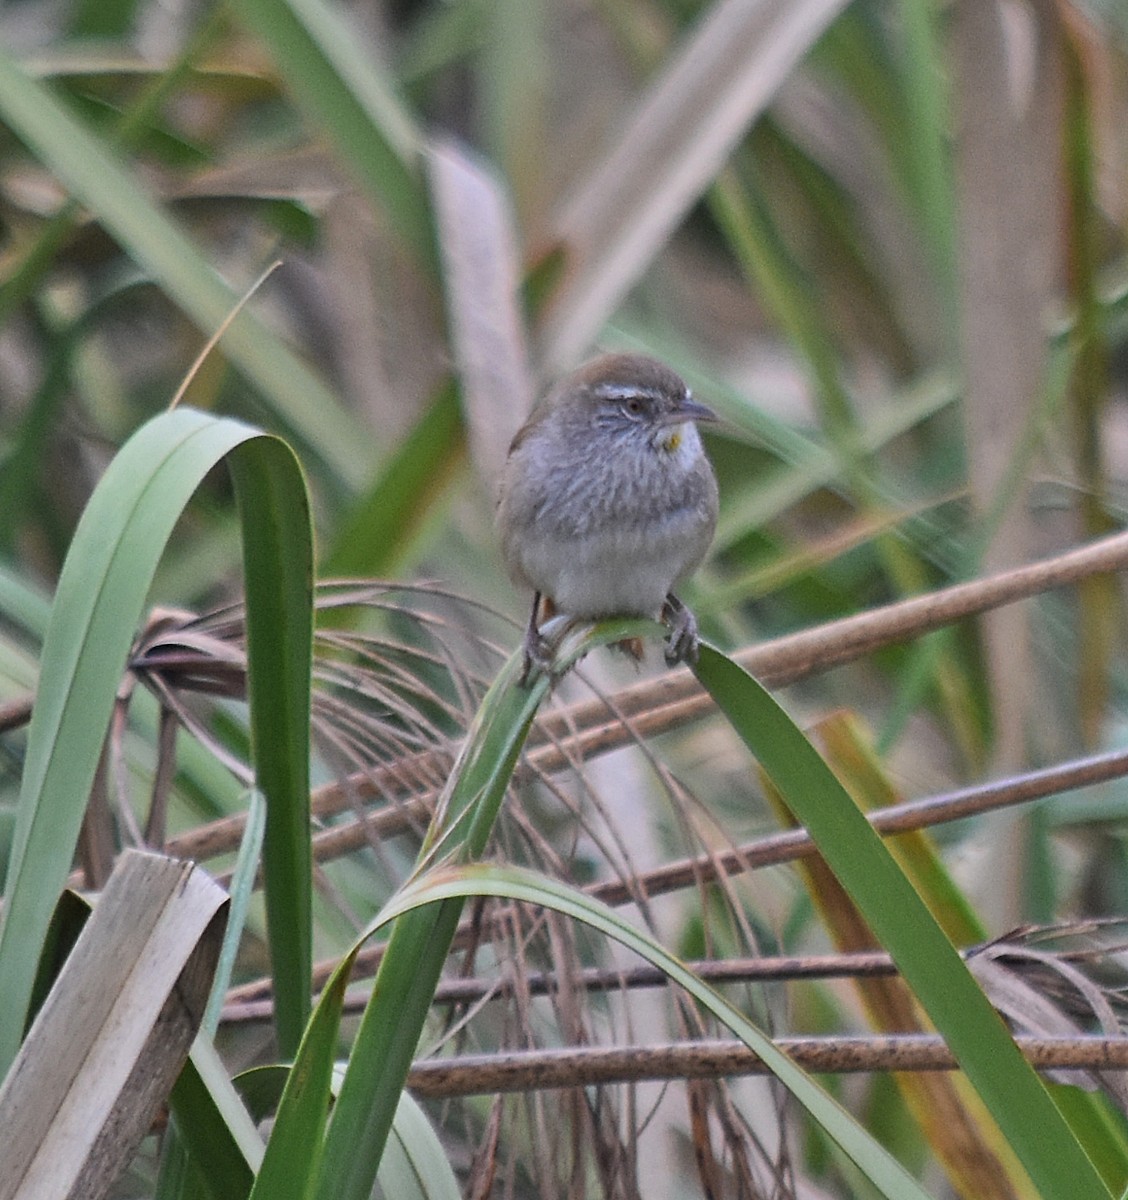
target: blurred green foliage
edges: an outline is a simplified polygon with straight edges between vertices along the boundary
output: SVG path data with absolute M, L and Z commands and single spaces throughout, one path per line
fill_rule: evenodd
M 83 508 L 117 447 L 168 404 L 204 344 L 266 267 L 281 261 L 191 380 L 184 404 L 249 420 L 290 441 L 309 478 L 318 573 L 438 581 L 432 597 L 321 616 L 340 661 L 320 681 L 337 688 L 373 637 L 388 673 L 320 712 L 333 732 L 313 765 L 317 785 L 361 763 L 439 783 L 412 756 L 449 748 L 516 632 L 526 602 L 505 581 L 492 530 L 493 467 L 534 398 L 560 371 L 601 348 L 638 348 L 671 362 L 724 421 L 706 434 L 723 492 L 717 546 L 687 594 L 710 638 L 729 649 L 1047 554 L 1123 526 L 1128 319 L 1126 275 L 1128 23 L 1117 3 L 902 0 L 389 0 L 382 4 L 249 0 L 169 6 L 137 0 L 45 0 L 0 10 L 0 712 L 32 694 L 49 600 Z M 914 794 L 1120 745 L 1124 738 L 1123 613 L 1118 588 L 1106 579 L 1030 606 L 1008 623 L 963 624 L 832 673 L 789 696 L 803 715 L 847 705 L 876 728 L 885 769 Z M 700 728 L 663 739 L 659 771 L 614 761 L 607 774 L 521 787 L 523 809 L 504 821 L 498 851 L 586 881 L 654 866 L 770 828 L 769 808 L 721 732 Z M 1105 912 L 1122 902 L 1128 792 L 1113 783 L 1081 806 L 1059 796 L 1030 819 L 964 827 L 942 839 L 992 933 L 1023 920 Z M 194 612 L 236 600 L 244 584 L 234 488 L 214 472 L 190 503 L 159 565 L 149 602 Z M 314 956 L 340 955 L 414 861 L 419 814 L 385 837 L 363 835 L 316 869 Z M 791 876 L 771 873 L 705 904 L 691 887 L 670 926 L 707 953 L 748 951 L 756 928 L 796 952 L 820 945 L 808 900 Z M 246 754 L 246 713 L 226 698 L 180 728 L 168 831 L 183 836 L 245 804 L 221 754 Z M 509 1119 L 506 1166 L 520 1195 L 573 1176 L 578 1195 L 619 1186 L 598 1164 L 622 1144 L 573 1096 L 549 1149 L 539 1148 L 538 1101 Z M 125 805 L 143 810 L 160 760 L 158 707 L 143 695 L 131 707 L 120 768 Z M 17 720 L 0 735 L 0 862 L 6 862 L 26 744 Z M 816 1151 L 784 1169 L 850 1195 L 850 1168 Z M 725 1101 L 712 1111 L 724 1131 L 718 1157 L 737 1178 L 751 1159 Z M 492 1136 L 484 1111 L 468 1105 L 444 1130 L 466 1152 Z M 263 916 L 252 907 L 237 979 L 264 974 Z M 567 937 L 558 929 L 525 947 L 535 966 L 553 964 Z M 838 993 L 792 997 L 798 1014 L 850 1010 Z M 240 1061 L 271 1057 L 253 1033 L 223 1032 Z M 492 1047 L 515 1034 L 487 1014 L 468 1040 Z M 645 1027 L 684 1031 L 673 1003 L 647 1012 Z M 321 815 L 326 837 L 379 788 Z M 622 1032 L 622 1014 L 593 999 L 592 1028 Z M 632 681 L 623 664 L 596 659 L 599 685 Z M 536 1019 L 544 1041 L 573 1037 L 546 1008 Z M 141 1156 L 136 1194 L 150 1194 L 155 1167 Z M 1109 1118 L 1106 1161 L 1117 1162 L 1118 1118 Z M 573 1163 L 565 1128 L 588 1148 Z

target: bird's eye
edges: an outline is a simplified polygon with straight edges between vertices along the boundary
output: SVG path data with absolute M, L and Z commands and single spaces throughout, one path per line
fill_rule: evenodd
M 643 411 L 644 406 L 640 397 L 636 396 L 630 396 L 624 402 L 623 406 L 626 412 L 634 416 L 640 415 Z

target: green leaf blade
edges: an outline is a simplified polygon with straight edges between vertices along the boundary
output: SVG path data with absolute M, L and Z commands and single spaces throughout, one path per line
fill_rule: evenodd
M 257 546 L 248 552 L 248 620 L 256 626 L 278 625 L 265 652 L 283 654 L 290 667 L 276 697 L 252 682 L 252 725 L 273 721 L 290 733 L 301 725 L 303 735 L 280 764 L 267 764 L 267 780 L 277 795 L 275 819 L 291 828 L 304 819 L 303 848 L 308 855 L 308 630 L 304 632 L 300 609 L 309 592 L 312 543 L 303 479 L 289 450 L 249 425 L 184 409 L 160 415 L 141 428 L 115 457 L 85 510 L 64 563 L 45 639 L 0 922 L 0 1075 L 9 1066 L 20 1043 L 39 956 L 54 906 L 70 869 L 87 800 L 130 649 L 156 567 L 181 512 L 205 475 L 227 457 L 256 487 L 243 506 L 244 538 L 253 535 Z M 309 910 L 309 873 L 301 879 L 300 863 L 282 874 L 290 893 L 282 903 L 286 922 L 275 930 L 274 941 L 297 941 L 299 962 L 308 958 L 309 932 L 294 927 Z M 302 979 L 283 954 L 284 975 L 278 981 L 295 1015 L 308 1007 L 309 972 Z M 281 623 L 277 615 L 279 602 L 288 618 Z M 311 627 L 311 605 L 307 604 L 305 622 Z
M 1105 1200 L 1110 1194 L 1040 1080 L 1016 1047 L 1004 1024 L 911 884 L 904 876 L 874 830 L 825 763 L 775 700 L 745 670 L 710 646 L 703 646 L 696 673 L 734 728 L 763 767 L 799 821 L 806 826 L 830 868 L 850 894 L 987 1105 L 1045 1200 Z
M 313 546 L 308 495 L 300 467 L 290 448 L 277 439 L 261 438 L 244 446 L 230 459 L 242 523 L 247 606 L 248 694 L 251 715 L 252 755 L 258 785 L 268 800 L 263 857 L 267 919 L 276 1001 L 276 1029 L 283 1056 L 295 1054 L 309 1014 L 312 967 L 312 855 L 310 837 L 310 728 L 313 625 Z
M 611 908 L 564 883 L 522 867 L 472 864 L 461 866 L 441 866 L 406 887 L 381 916 L 380 923 L 422 910 L 415 907 L 471 896 L 499 896 L 545 907 L 584 923 L 621 943 L 667 974 L 738 1036 L 762 1060 L 888 1200 L 929 1200 L 921 1185 L 860 1125 L 744 1015 L 645 932 L 638 929 Z
M 32 719 L 0 929 L 0 1072 L 9 1065 L 20 1042 L 38 955 L 57 898 L 65 881 L 121 676 L 159 555 L 184 505 L 204 473 L 238 443 L 255 432 L 247 426 L 184 410 L 158 419 L 141 429 L 114 461 L 84 513 L 62 572 L 43 649 L 38 693 Z

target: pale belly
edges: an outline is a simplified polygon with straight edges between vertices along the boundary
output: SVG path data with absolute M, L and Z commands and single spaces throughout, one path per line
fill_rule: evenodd
M 592 618 L 619 615 L 658 616 L 667 594 L 679 580 L 694 569 L 704 552 L 710 532 L 698 518 L 689 515 L 661 532 L 604 532 L 576 540 L 550 540 L 528 537 L 519 560 L 522 573 L 535 590 L 553 599 L 558 611 L 575 617 Z

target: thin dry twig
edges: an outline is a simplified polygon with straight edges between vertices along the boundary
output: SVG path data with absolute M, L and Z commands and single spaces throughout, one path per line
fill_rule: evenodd
M 175 409 L 181 401 L 206 360 L 248 302 L 274 271 L 282 265 L 280 260 L 272 263 L 266 268 L 229 311 L 219 326 L 207 340 L 181 382 L 168 407 L 168 411 Z
M 687 961 L 687 969 L 712 984 L 722 984 L 881 976 L 897 973 L 889 954 L 878 951 L 863 953 L 793 956 L 763 956 Z M 632 990 L 668 986 L 670 977 L 657 966 L 641 965 L 630 968 L 583 968 L 572 972 L 567 986 L 592 991 Z M 486 999 L 504 999 L 515 993 L 515 980 L 505 976 L 493 980 L 476 977 L 447 978 L 439 982 L 433 998 L 436 1004 L 474 1004 Z M 233 990 L 221 1013 L 224 1023 L 249 1023 L 273 1020 L 273 1002 L 269 999 L 239 999 Z M 556 972 L 525 972 L 521 980 L 522 991 L 529 997 L 557 993 L 563 982 Z M 360 1012 L 371 997 L 368 987 L 357 987 L 345 993 L 344 1012 Z
M 645 1080 L 703 1079 L 771 1073 L 758 1056 L 741 1043 L 729 1040 L 705 1040 L 648 1046 L 586 1047 L 462 1056 L 456 1059 L 417 1062 L 408 1074 L 408 1087 L 418 1095 L 433 1098 L 639 1082 Z M 775 1045 L 803 1069 L 815 1073 L 838 1073 L 954 1070 L 958 1064 L 940 1036 L 921 1034 L 852 1037 L 796 1037 L 775 1039 Z M 1015 1037 L 1020 1050 L 1035 1069 L 1128 1070 L 1128 1037 L 1080 1036 L 1057 1038 Z
M 866 814 L 876 830 L 885 837 L 930 827 L 1103 782 L 1128 775 L 1128 751 L 1113 751 L 991 782 L 970 786 L 929 798 L 894 805 Z M 664 864 L 632 883 L 631 888 L 614 879 L 589 888 L 591 895 L 614 906 L 630 901 L 633 889 L 641 885 L 649 896 L 680 889 L 722 871 L 732 873 L 788 862 L 818 854 L 815 843 L 804 829 L 794 829 L 763 837 L 726 851 L 710 853 Z
M 1110 1013 L 1122 1000 L 1122 989 L 1090 978 L 1080 970 L 1124 953 L 1125 943 L 1092 940 L 1101 930 L 1124 927 L 1122 918 L 1101 918 L 1036 926 L 1022 926 L 989 941 L 960 949 L 961 956 L 972 962 L 991 960 L 1006 965 L 1015 975 L 1040 978 L 1039 963 L 1059 974 L 1069 970 L 1075 985 L 1084 978 L 1086 996 L 1098 992 L 1108 1000 Z M 714 986 L 755 983 L 778 983 L 811 980 L 880 978 L 896 975 L 898 970 L 887 951 L 870 950 L 822 954 L 737 956 L 686 961 L 686 968 Z M 669 986 L 668 973 L 647 963 L 628 967 L 574 969 L 564 981 L 556 971 L 523 971 L 519 989 L 525 998 L 558 994 L 563 988 L 610 992 Z M 433 997 L 435 1004 L 470 1005 L 510 997 L 517 991 L 517 983 L 510 975 L 488 978 L 463 976 L 441 980 Z M 273 1020 L 273 1001 L 264 995 L 260 981 L 230 991 L 222 1019 L 233 1024 Z M 351 987 L 344 998 L 344 1012 L 361 1012 L 371 996 L 368 986 Z M 1052 951 L 1037 951 L 1038 944 L 1047 939 L 1067 943 Z M 1109 1018 L 1101 1024 L 1104 1032 L 1110 1035 L 1119 1026 Z M 1091 1019 L 1097 1006 L 1091 1002 L 1080 1011 Z M 356 969 L 354 977 L 363 977 L 369 963 Z M 319 964 L 320 971 L 336 964 Z

